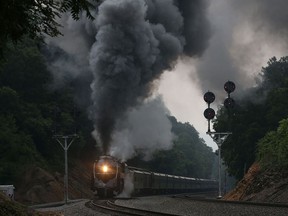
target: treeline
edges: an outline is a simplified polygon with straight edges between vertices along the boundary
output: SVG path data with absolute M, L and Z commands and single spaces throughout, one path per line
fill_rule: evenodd
M 69 151 L 69 157 L 76 157 L 80 154 L 83 154 L 83 150 L 94 145 L 90 136 L 92 125 L 87 119 L 86 114 L 75 106 L 73 100 L 73 89 L 71 85 L 67 87 L 57 90 L 51 90 L 52 77 L 46 66 L 45 59 L 39 49 L 42 45 L 42 41 L 35 41 L 25 37 L 22 42 L 18 42 L 17 45 L 7 43 L 7 49 L 4 50 L 4 57 L 1 61 L 0 66 L 0 129 L 0 184 L 10 183 L 15 181 L 27 167 L 34 165 L 59 171 L 63 171 L 63 150 L 53 137 L 56 134 L 72 134 L 76 132 L 80 135 L 76 145 L 72 145 Z
M 266 168 L 283 169 L 287 168 L 288 162 L 288 135 L 287 126 L 288 108 L 287 110 L 288 102 L 287 98 L 288 92 L 288 57 L 283 57 L 278 60 L 274 57 L 269 60 L 267 67 L 264 67 L 259 75 L 259 81 L 258 86 L 247 90 L 241 97 L 236 99 L 236 106 L 229 112 L 223 107 L 218 111 L 217 116 L 214 122 L 214 129 L 217 131 L 232 131 L 233 133 L 224 143 L 222 149 L 224 162 L 228 167 L 229 173 L 240 179 L 254 161 L 259 161 Z
M 53 78 L 48 70 L 46 62 L 46 57 L 43 53 L 43 44 L 40 40 L 36 41 L 25 37 L 22 42 L 18 42 L 16 46 L 12 44 L 8 43 L 3 53 L 5 58 L 0 61 L 0 99 L 1 103 L 0 110 L 0 184 L 9 184 L 21 179 L 21 173 L 26 169 L 33 165 L 39 166 L 52 171 L 63 172 L 64 168 L 63 157 L 64 153 L 62 148 L 52 136 L 59 134 L 71 134 L 78 133 L 79 139 L 69 148 L 69 167 L 75 163 L 75 159 L 84 158 L 92 163 L 99 152 L 95 147 L 95 142 L 90 135 L 93 128 L 92 122 L 88 120 L 87 115 L 86 108 L 80 108 L 74 103 L 75 91 L 75 82 L 66 83 L 65 87 L 53 89 L 51 85 Z M 189 123 L 182 124 L 172 117 L 170 117 L 173 127 L 173 131 L 178 137 L 172 150 L 160 152 L 156 153 L 154 158 L 149 164 L 145 164 L 139 160 L 137 165 L 149 166 L 152 170 L 161 172 L 187 176 L 202 177 L 209 177 L 211 172 L 214 155 L 211 148 L 206 146 L 203 140 L 199 138 L 198 133 Z
M 172 124 L 172 131 L 177 137 L 174 142 L 174 146 L 171 150 L 155 152 L 152 160 L 147 162 L 142 161 L 139 157 L 129 161 L 128 162 L 129 165 L 138 166 L 157 172 L 191 177 L 204 178 L 218 178 L 214 175 L 216 171 L 213 168 L 214 163 L 217 163 L 215 153 L 213 153 L 212 148 L 206 145 L 204 140 L 200 138 L 198 133 L 193 126 L 188 123 L 184 123 L 178 122 L 175 117 L 169 117 Z

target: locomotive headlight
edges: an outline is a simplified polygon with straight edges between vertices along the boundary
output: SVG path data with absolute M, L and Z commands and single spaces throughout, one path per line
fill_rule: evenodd
M 108 166 L 107 165 L 103 165 L 102 167 L 102 171 L 105 173 L 109 172 L 108 171 Z

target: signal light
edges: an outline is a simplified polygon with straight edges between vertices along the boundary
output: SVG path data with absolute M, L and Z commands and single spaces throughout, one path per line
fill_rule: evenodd
M 204 117 L 209 120 L 213 119 L 215 116 L 215 112 L 212 108 L 208 108 L 206 109 L 205 109 L 204 113 Z
M 224 102 L 224 106 L 228 109 L 233 108 L 235 106 L 235 102 L 232 98 L 228 97 L 230 98 L 226 98 Z
M 207 91 L 204 95 L 204 101 L 208 103 L 209 104 L 213 102 L 214 102 L 215 98 L 215 97 L 214 93 L 208 91 L 208 93 Z
M 234 83 L 231 81 L 227 81 L 224 85 L 224 90 L 229 94 L 234 91 L 236 87 Z

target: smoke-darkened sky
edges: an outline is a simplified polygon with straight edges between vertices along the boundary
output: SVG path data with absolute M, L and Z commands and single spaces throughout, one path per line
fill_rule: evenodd
M 234 0 L 211 0 L 208 10 L 208 19 L 211 26 L 212 35 L 209 41 L 209 45 L 200 58 L 190 60 L 180 63 L 176 68 L 175 73 L 165 73 L 159 92 L 164 95 L 164 101 L 172 113 L 182 121 L 187 121 L 194 125 L 194 126 L 211 146 L 215 149 L 218 148 L 205 133 L 207 130 L 207 123 L 203 115 L 203 111 L 207 106 L 203 100 L 203 94 L 208 90 L 214 92 L 217 100 L 213 105 L 215 109 L 225 99 L 226 94 L 223 88 L 224 83 L 228 80 L 234 81 L 236 85 L 236 90 L 232 95 L 240 94 L 248 88 L 255 85 L 255 76 L 260 72 L 262 67 L 267 65 L 268 59 L 274 56 L 279 57 L 287 55 L 288 29 L 288 9 L 287 11 L 288 2 L 284 0 L 271 1 L 267 0 L 246 0 L 242 1 Z M 190 76 L 190 80 L 183 79 L 183 76 Z
M 152 125 L 156 125 L 166 135 L 168 139 L 156 140 L 152 142 L 172 142 L 173 135 L 166 133 L 172 125 L 162 118 L 149 118 L 149 113 L 153 117 L 152 106 L 158 113 L 161 106 L 164 113 L 168 113 L 167 108 L 179 121 L 191 123 L 215 150 L 215 145 L 204 135 L 207 123 L 202 115 L 206 105 L 203 100 L 203 94 L 209 90 L 215 92 L 217 102 L 214 107 L 225 99 L 224 84 L 227 80 L 235 81 L 236 89 L 235 94 L 241 94 L 245 89 L 255 85 L 255 76 L 272 56 L 280 57 L 287 54 L 287 21 L 288 17 L 285 0 L 270 1 L 266 0 L 138 0 L 105 0 L 93 13 L 96 17 L 95 21 L 88 20 L 83 16 L 77 23 L 68 14 L 61 19 L 64 37 L 46 39 L 51 50 L 60 49 L 64 54 L 59 54 L 50 62 L 50 67 L 55 79 L 55 86 L 65 85 L 70 80 L 83 80 L 79 84 L 81 92 L 76 95 L 76 100 L 82 104 L 89 104 L 89 115 L 95 126 L 94 135 L 99 138 L 103 145 L 105 152 L 109 150 L 109 145 L 113 142 L 113 151 L 116 155 L 114 147 L 118 145 L 115 137 L 120 137 L 126 134 L 129 127 L 141 127 L 134 122 L 138 112 L 140 120 L 145 112 Z M 142 139 L 137 129 L 131 129 L 136 137 L 129 140 Z M 157 93 L 161 94 L 165 104 L 157 97 Z M 146 98 L 156 98 L 155 103 Z M 122 158 L 128 158 L 132 156 L 122 156 Z M 136 149 L 130 151 L 135 154 Z M 147 147 L 151 144 L 148 140 Z
M 284 0 L 271 1 L 251 0 L 238 1 L 236 0 L 217 0 L 211 2 L 209 10 L 209 19 L 212 26 L 213 34 L 210 41 L 210 45 L 203 56 L 199 61 L 197 68 L 197 73 L 201 82 L 202 89 L 208 89 L 219 91 L 219 87 L 223 85 L 223 80 L 228 79 L 235 80 L 238 84 L 239 89 L 246 88 L 254 84 L 253 76 L 260 71 L 262 66 L 274 55 L 278 56 L 284 54 L 287 47 L 288 26 L 287 25 L 288 13 L 284 6 L 288 3 Z

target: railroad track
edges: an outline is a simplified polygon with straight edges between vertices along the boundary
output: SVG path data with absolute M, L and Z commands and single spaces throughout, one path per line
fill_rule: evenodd
M 202 192 L 185 193 L 177 194 L 167 195 L 165 196 L 169 196 L 173 198 L 186 198 L 203 199 L 212 199 L 212 200 L 216 198 L 217 196 L 217 192 L 213 191 L 204 191 Z
M 222 203 L 233 204 L 246 205 L 257 206 L 276 207 L 287 208 L 288 210 L 288 204 L 286 203 L 272 203 L 260 202 L 242 201 L 232 201 L 219 199 L 213 198 L 211 198 L 210 194 L 208 197 L 204 196 L 203 195 L 202 197 L 200 192 L 199 195 L 195 194 L 190 195 L 188 194 L 184 194 L 174 195 L 170 197 L 174 198 L 199 201 L 210 202 Z M 205 193 L 201 194 L 204 195 L 205 195 Z
M 168 215 L 174 216 L 178 216 L 174 214 L 170 214 L 159 212 L 148 210 L 122 206 L 115 204 L 114 200 L 94 200 L 87 203 L 86 204 L 87 207 L 100 211 L 104 213 L 108 213 L 114 215 L 125 215 L 144 216 L 159 216 L 163 215 L 170 216 Z
M 132 215 L 136 215 L 140 216 L 147 215 L 169 215 L 188 216 L 192 215 L 203 216 L 229 216 L 233 215 L 238 216 L 248 215 L 261 216 L 272 215 L 283 216 L 287 216 L 288 209 L 288 205 L 284 203 L 264 203 L 229 201 L 216 199 L 208 198 L 199 193 L 200 194 L 193 194 L 162 196 L 152 196 L 148 198 L 143 197 L 136 200 L 134 205 L 134 199 L 126 203 L 134 208 L 126 207 L 125 200 L 118 200 L 117 204 L 121 204 L 121 206 L 115 204 L 116 199 L 110 200 L 98 200 L 90 201 L 87 205 L 90 209 L 94 209 L 96 214 L 100 212 L 113 216 Z M 169 214 L 157 211 L 168 211 L 171 213 Z M 151 209 L 153 210 L 143 210 L 143 208 Z M 138 205 L 140 209 L 136 208 Z

